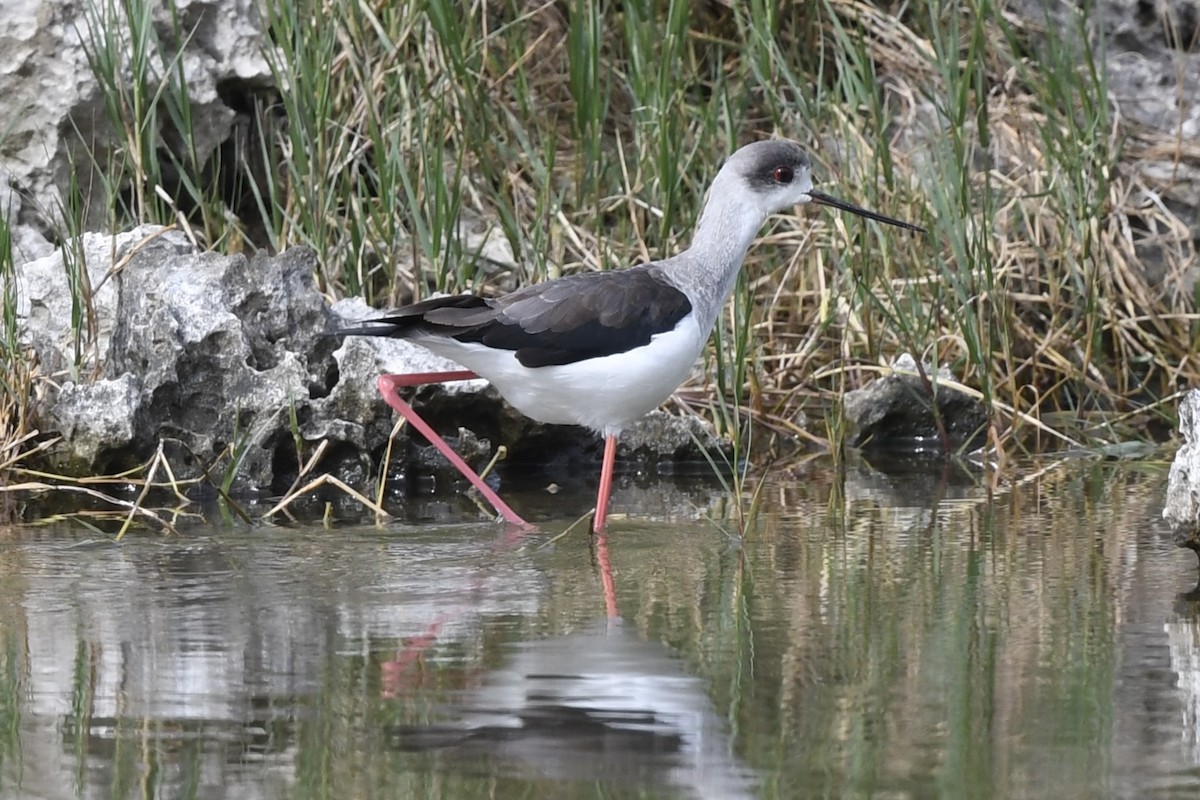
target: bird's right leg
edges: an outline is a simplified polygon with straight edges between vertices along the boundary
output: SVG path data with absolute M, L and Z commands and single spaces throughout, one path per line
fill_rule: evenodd
M 398 390 L 403 387 L 462 380 L 474 379 L 478 377 L 474 372 L 465 371 L 382 375 L 378 378 L 378 387 L 385 401 L 432 444 L 483 496 L 508 523 L 526 529 L 533 527 L 508 506 L 464 460 L 451 448 L 447 442 L 400 397 Z
M 605 436 L 605 444 L 603 456 L 600 483 L 597 498 L 595 514 L 593 520 L 593 533 L 602 534 L 605 528 L 609 503 L 611 498 L 614 467 L 618 441 L 615 435 Z

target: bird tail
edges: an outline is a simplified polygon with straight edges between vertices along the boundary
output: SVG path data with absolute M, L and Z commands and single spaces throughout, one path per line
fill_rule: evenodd
M 479 310 L 490 311 L 487 299 L 472 295 L 454 295 L 433 298 L 398 309 L 382 317 L 362 321 L 358 325 L 334 331 L 332 335 L 339 336 L 353 335 L 398 338 L 408 338 L 431 327 L 447 326 L 447 320 L 437 318 L 441 314 L 450 313 L 454 317 L 462 313 Z M 450 324 L 452 328 L 461 327 L 461 324 Z M 432 313 L 434 320 L 426 319 Z
M 398 338 L 404 338 L 412 333 L 421 323 L 420 317 L 404 317 L 398 316 L 379 319 L 365 320 L 356 325 L 335 330 L 329 334 L 333 336 L 364 336 Z

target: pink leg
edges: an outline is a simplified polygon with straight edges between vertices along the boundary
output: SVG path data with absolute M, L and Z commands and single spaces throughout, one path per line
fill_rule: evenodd
M 607 616 L 611 621 L 619 617 L 615 591 L 615 582 L 612 571 L 607 542 L 607 537 L 603 534 L 598 534 L 595 538 L 597 561 L 600 569 Z
M 413 688 L 408 679 L 407 674 L 422 655 L 437 642 L 439 631 L 446 619 L 444 614 L 443 618 L 431 624 L 424 634 L 412 639 L 399 650 L 393 659 L 382 662 L 380 666 L 381 684 L 380 695 L 387 699 L 396 699 L 407 689 Z
M 613 472 L 617 446 L 617 436 L 606 436 L 600 482 L 593 525 L 593 532 L 600 535 L 604 531 L 612 488 Z
M 513 511 L 419 415 L 399 396 L 397 389 L 401 387 L 478 378 L 475 373 L 468 371 L 422 373 L 399 375 L 382 375 L 378 380 L 378 387 L 386 402 L 433 444 L 484 497 L 508 523 L 527 529 L 533 527 Z

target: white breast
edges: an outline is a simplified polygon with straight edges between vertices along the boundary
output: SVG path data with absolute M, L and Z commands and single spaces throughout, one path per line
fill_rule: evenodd
M 616 435 L 630 423 L 662 404 L 686 378 L 706 342 L 693 314 L 689 314 L 671 331 L 653 336 L 649 344 L 626 352 L 563 365 L 529 368 L 520 364 L 513 351 L 495 350 L 478 343 L 464 343 L 436 336 L 414 337 L 412 341 L 473 371 L 493 384 L 507 401 L 526 416 L 545 423 L 583 425 L 605 435 Z

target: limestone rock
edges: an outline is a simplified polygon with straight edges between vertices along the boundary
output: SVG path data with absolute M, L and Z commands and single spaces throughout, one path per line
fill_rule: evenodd
M 848 392 L 844 400 L 844 409 L 851 435 L 848 444 L 857 448 L 918 453 L 942 452 L 944 447 L 933 411 L 934 403 L 954 451 L 974 449 L 982 445 L 986 437 L 987 411 L 982 402 L 946 384 L 952 378 L 947 370 L 936 370 L 926 365 L 925 372 L 933 389 L 933 397 L 916 369 L 915 361 L 905 353 L 895 363 L 893 372 L 860 389 Z
M 139 383 L 133 375 L 127 374 L 115 379 L 105 379 L 86 385 L 67 383 L 62 387 L 46 421 L 49 427 L 62 435 L 70 446 L 60 451 L 60 469 L 70 474 L 87 474 L 93 472 L 94 465 L 109 453 L 123 451 L 135 437 L 134 427 L 139 403 Z
M 178 477 L 194 477 L 216 468 L 218 476 L 235 460 L 239 487 L 271 487 L 285 447 L 295 450 L 290 429 L 290 411 L 304 418 L 312 396 L 326 394 L 327 364 L 336 343 L 327 333 L 328 313 L 311 280 L 315 259 L 311 251 L 293 250 L 273 259 L 184 253 L 167 238 L 145 243 L 113 279 L 118 297 L 111 314 L 115 321 L 103 368 L 103 379 L 95 382 L 66 382 L 48 411 L 43 425 L 64 434 L 64 441 L 53 454 L 59 467 L 74 472 L 108 473 L 143 462 L 162 442 Z
M 158 251 L 182 255 L 194 253 L 193 247 L 181 233 L 149 224 L 117 235 L 85 233 L 74 243 L 35 260 L 22 264 L 19 269 L 17 316 L 22 319 L 28 340 L 37 350 L 43 373 L 55 373 L 65 368 L 76 368 L 84 372 L 94 371 L 103 364 L 118 315 L 118 272 L 125 258 L 136 250 L 153 242 Z M 70 285 L 74 279 L 90 288 L 90 302 L 81 310 L 80 335 L 77 339 Z
M 704 452 L 715 454 L 729 451 L 729 442 L 718 436 L 711 425 L 698 417 L 689 415 L 679 416 L 656 410 L 637 421 L 623 432 L 619 440 L 620 452 L 652 462 L 685 460 L 702 461 Z

